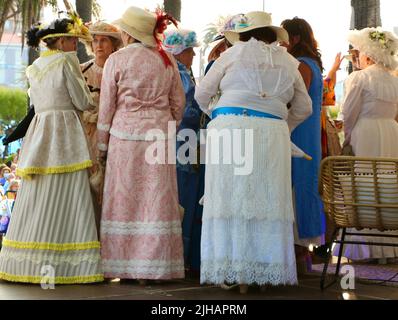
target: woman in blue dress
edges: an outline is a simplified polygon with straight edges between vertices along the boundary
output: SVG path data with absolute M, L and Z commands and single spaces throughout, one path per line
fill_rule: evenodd
M 322 203 L 318 191 L 318 174 L 322 157 L 321 142 L 321 115 L 323 88 L 323 80 L 322 73 L 323 69 L 321 57 L 311 26 L 303 19 L 296 17 L 290 20 L 286 20 L 282 22 L 282 26 L 289 34 L 289 44 L 281 44 L 286 46 L 289 53 L 300 61 L 299 70 L 303 78 L 312 101 L 313 112 L 311 116 L 296 128 L 292 133 L 292 142 L 312 156 L 313 160 L 309 161 L 299 158 L 293 158 L 292 163 L 292 177 L 296 219 L 295 238 L 297 263 L 299 268 L 299 272 L 306 268 L 306 263 L 310 263 L 308 249 L 309 245 L 318 246 L 322 244 L 322 236 L 324 232 L 324 216 Z
M 191 68 L 195 54 L 194 48 L 199 46 L 195 32 L 190 30 L 179 29 L 166 32 L 163 44 L 165 50 L 173 54 L 176 59 L 186 98 L 186 104 L 183 118 L 177 129 L 177 175 L 179 198 L 180 205 L 184 208 L 183 228 L 184 261 L 186 269 L 193 275 L 199 275 L 200 267 L 200 243 L 203 206 L 198 203 L 204 192 L 204 174 L 200 174 L 199 149 L 198 149 L 200 137 L 201 121 L 203 114 L 194 98 L 195 90 L 195 82 L 191 72 Z M 188 129 L 195 133 L 196 140 L 191 139 L 192 145 L 186 144 L 186 135 L 184 129 Z M 183 161 L 182 156 L 190 160 L 187 164 Z M 179 157 L 179 149 L 181 154 Z

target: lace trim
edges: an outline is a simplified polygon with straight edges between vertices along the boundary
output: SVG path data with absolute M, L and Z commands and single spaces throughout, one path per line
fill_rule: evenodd
M 109 132 L 110 130 L 110 125 L 106 125 L 100 124 L 98 122 L 97 127 L 97 129 L 103 131 Z
M 70 173 L 83 170 L 88 168 L 92 166 L 92 160 L 88 160 L 81 163 L 68 165 L 59 166 L 51 167 L 40 167 L 18 168 L 17 171 L 17 175 L 23 178 L 32 178 L 29 176 L 38 174 L 40 175 L 57 174 L 66 173 Z
M 55 266 L 61 265 L 66 263 L 73 266 L 77 266 L 85 262 L 91 264 L 95 264 L 99 263 L 101 259 L 100 256 L 99 251 L 88 253 L 74 252 L 70 254 L 64 254 L 58 255 L 53 253 L 45 252 L 32 252 L 28 253 L 24 251 L 25 252 L 18 252 L 7 250 L 3 250 L 2 257 L 1 257 L 3 261 L 14 260 L 19 263 L 28 261 L 34 264 L 41 264 L 47 262 L 52 265 Z
M 29 79 L 30 76 L 31 77 L 35 78 L 39 81 L 40 81 L 46 76 L 48 72 L 52 70 L 56 67 L 66 62 L 66 57 L 61 57 L 61 58 L 54 61 L 50 63 L 42 69 L 40 70 L 37 66 L 33 65 L 29 66 L 26 73 Z
M 63 244 L 51 243 L 27 242 L 23 242 L 15 241 L 4 239 L 3 242 L 3 247 L 13 248 L 20 249 L 45 250 L 62 251 L 83 250 L 96 249 L 100 249 L 100 242 L 97 241 L 81 243 L 67 243 Z
M 176 221 L 164 222 L 132 222 L 124 223 L 126 222 L 108 221 L 101 221 L 101 232 L 105 234 L 124 235 L 128 235 L 137 234 L 142 235 L 144 234 L 155 235 L 182 234 L 181 221 L 177 220 Z
M 111 273 L 120 273 L 118 274 L 128 273 L 135 274 L 133 273 L 148 274 L 163 274 L 180 272 L 184 272 L 184 264 L 182 259 L 180 260 L 106 260 L 102 260 L 104 272 Z
M 101 282 L 105 280 L 102 274 L 98 274 L 96 275 L 86 276 L 64 277 L 54 277 L 54 284 L 73 284 L 86 283 Z M 0 279 L 13 282 L 34 283 L 40 284 L 43 280 L 43 276 L 26 276 L 14 275 L 6 273 L 0 273 Z
M 201 283 L 223 284 L 224 282 L 231 283 L 266 285 L 264 284 L 278 285 L 282 284 L 289 285 L 293 285 L 297 284 L 297 276 L 295 263 L 288 265 L 263 263 L 247 261 L 233 261 L 226 259 L 221 261 L 201 261 Z

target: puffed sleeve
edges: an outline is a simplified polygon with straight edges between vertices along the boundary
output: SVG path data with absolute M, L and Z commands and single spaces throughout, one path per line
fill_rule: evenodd
M 358 71 L 353 73 L 349 76 L 345 82 L 344 86 L 345 96 L 342 105 L 342 112 L 344 124 L 345 141 L 344 145 L 350 144 L 351 134 L 353 129 L 358 119 L 361 110 L 363 95 L 364 84 L 365 79 L 361 71 Z
M 179 123 L 182 119 L 185 105 L 186 101 L 184 90 L 179 71 L 176 64 L 173 62 L 173 76 L 171 88 L 169 94 L 169 100 L 171 112 L 173 119 Z
M 117 81 L 118 83 L 119 74 L 116 68 L 115 64 L 115 60 L 111 55 L 106 62 L 104 67 L 101 85 L 100 101 L 98 119 L 97 127 L 98 131 L 98 149 L 101 151 L 108 151 L 109 135 L 112 122 L 116 110 L 118 89 Z
M 225 65 L 224 61 L 223 56 L 214 62 L 211 68 L 205 76 L 201 81 L 199 85 L 197 86 L 195 94 L 195 99 L 199 105 L 202 111 L 210 116 L 212 111 L 209 107 L 210 101 L 211 103 L 212 98 L 216 96 L 219 90 L 220 83 L 225 73 Z
M 89 89 L 86 84 L 85 80 L 82 74 L 77 56 L 75 53 L 66 53 L 65 56 L 66 58 L 63 70 L 66 80 L 66 84 L 67 88 L 72 100 L 73 105 L 79 110 L 84 111 L 92 108 L 95 104 L 90 93 Z
M 309 95 L 302 77 L 298 70 L 295 70 L 294 96 L 290 103 L 291 107 L 289 111 L 287 122 L 291 133 L 295 128 L 312 114 L 312 101 Z

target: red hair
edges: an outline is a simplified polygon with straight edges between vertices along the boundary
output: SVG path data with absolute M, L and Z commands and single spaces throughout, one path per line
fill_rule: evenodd
M 157 44 L 157 48 L 166 66 L 167 67 L 172 65 L 172 64 L 168 56 L 164 50 L 162 46 L 162 42 L 164 35 L 164 31 L 166 30 L 169 23 L 170 22 L 174 24 L 177 27 L 178 24 L 176 19 L 170 15 L 166 13 L 165 13 L 159 8 L 155 11 L 156 17 L 156 24 L 154 30 L 153 35 Z

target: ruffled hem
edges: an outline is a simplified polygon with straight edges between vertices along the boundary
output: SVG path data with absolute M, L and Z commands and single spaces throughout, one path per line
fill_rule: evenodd
M 101 273 L 96 275 L 85 276 L 63 277 L 54 277 L 53 279 L 49 278 L 48 279 L 53 281 L 54 284 L 74 284 L 91 283 L 100 282 L 104 281 L 104 277 Z M 5 273 L 0 273 L 0 279 L 12 282 L 16 282 L 29 283 L 39 284 L 43 282 L 43 276 L 30 276 L 16 275 Z
M 97 241 L 81 243 L 67 243 L 63 244 L 51 243 L 29 242 L 23 242 L 15 241 L 4 239 L 2 246 L 5 248 L 26 249 L 35 250 L 43 250 L 62 251 L 83 250 L 96 249 L 100 249 L 100 242 Z
M 25 179 L 30 179 L 32 175 L 44 175 L 55 174 L 70 173 L 83 170 L 89 168 L 93 165 L 91 160 L 87 160 L 80 163 L 60 166 L 48 167 L 36 167 L 22 168 L 18 168 L 16 172 L 18 176 L 19 176 Z
M 270 284 L 275 286 L 280 285 L 295 285 L 298 283 L 296 270 L 296 266 L 294 262 L 288 265 L 242 261 L 232 261 L 227 259 L 222 261 L 202 261 L 201 266 L 201 284 L 209 283 L 214 284 L 232 283 L 247 284 L 256 284 L 261 285 Z

